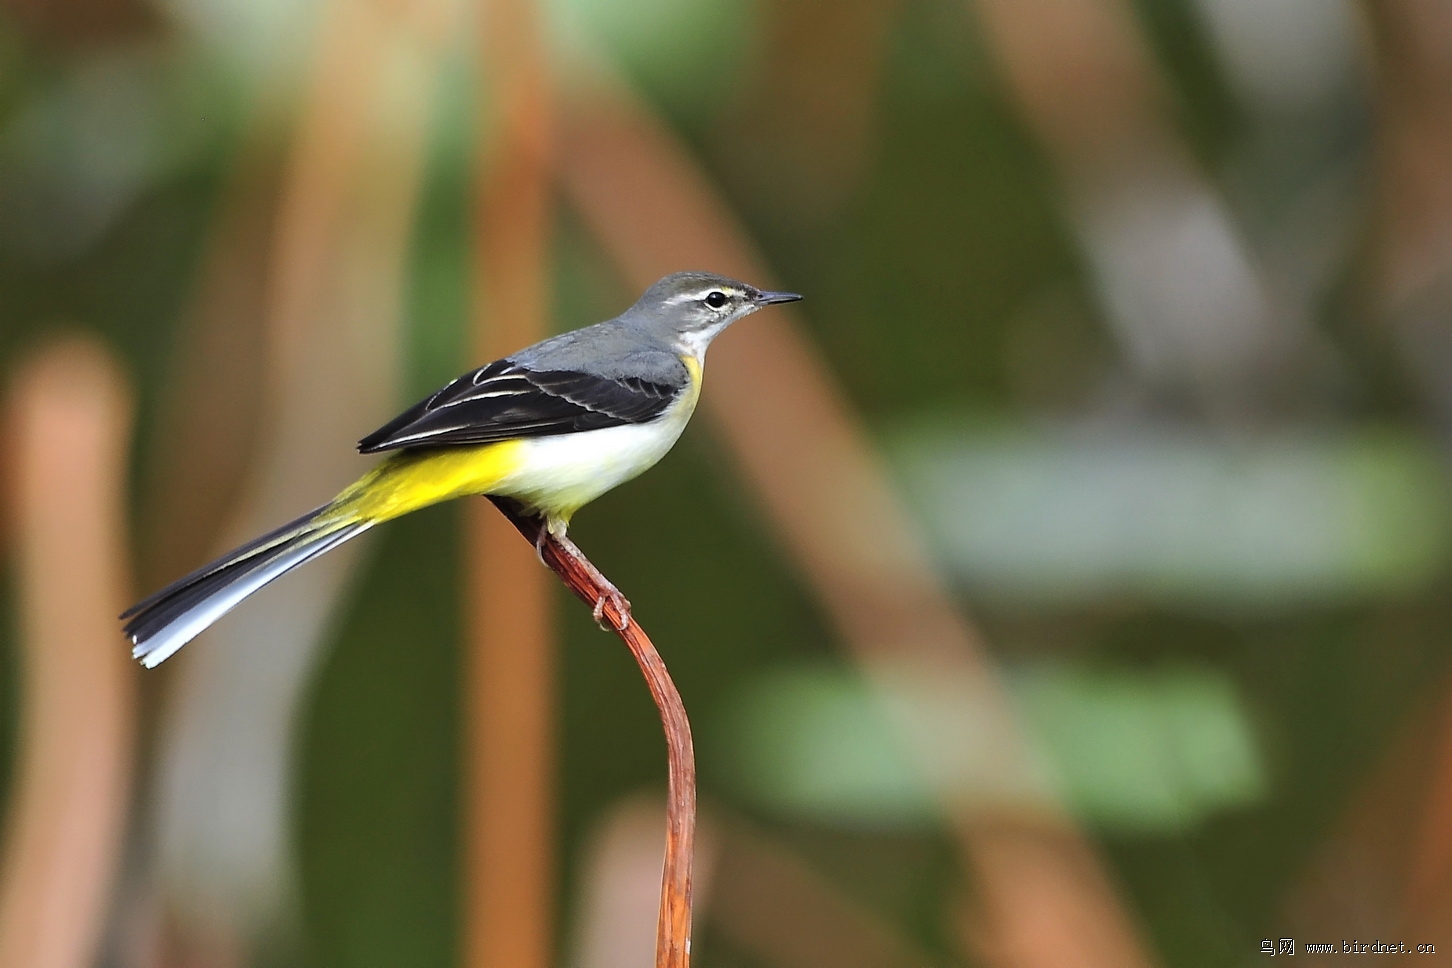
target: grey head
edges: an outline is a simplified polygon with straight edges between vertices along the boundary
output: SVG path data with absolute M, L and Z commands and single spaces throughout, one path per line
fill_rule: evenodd
M 507 360 L 532 370 L 563 370 L 593 373 L 604 377 L 642 379 L 667 385 L 685 384 L 688 373 L 680 358 L 688 354 L 701 360 L 710 341 L 733 322 L 765 306 L 802 298 L 794 293 L 762 291 L 730 278 L 704 272 L 680 272 L 663 278 L 648 289 L 632 307 L 613 319 L 554 337 L 512 354 Z
M 620 324 L 671 342 L 696 356 L 702 356 L 711 340 L 732 323 L 768 305 L 799 300 L 801 296 L 795 293 L 763 291 L 734 279 L 702 271 L 685 271 L 666 276 L 651 286 L 632 307 L 617 319 Z

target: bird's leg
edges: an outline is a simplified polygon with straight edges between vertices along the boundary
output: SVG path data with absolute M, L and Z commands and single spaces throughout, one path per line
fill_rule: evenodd
M 596 623 L 602 630 L 611 630 L 604 620 L 604 610 L 607 602 L 613 605 L 619 617 L 615 631 L 623 631 L 630 623 L 631 604 L 623 595 L 589 560 L 572 540 L 567 537 L 562 528 L 557 532 L 552 529 L 542 529 L 542 536 L 547 534 L 558 550 L 572 559 L 589 574 L 596 586 L 602 590 L 594 605 L 592 613 Z

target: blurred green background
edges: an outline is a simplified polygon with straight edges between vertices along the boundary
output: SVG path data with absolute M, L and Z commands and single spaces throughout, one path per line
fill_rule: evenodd
M 1103 76 L 1063 68 L 1065 112 L 1088 111 L 1090 134 L 1033 99 L 1051 76 L 1007 20 L 1058 16 L 1056 3 L 557 0 L 549 18 L 566 61 L 583 36 L 690 147 L 802 311 L 814 341 L 859 413 L 961 604 L 982 629 L 1025 720 L 1043 744 L 1056 789 L 1100 850 L 1146 945 L 1167 966 L 1238 965 L 1293 929 L 1347 869 L 1334 866 L 1348 818 L 1398 751 L 1446 742 L 1432 721 L 1446 693 L 1451 368 L 1443 367 L 1451 225 L 1439 222 L 1442 194 L 1397 180 L 1406 127 L 1452 125 L 1447 41 L 1401 48 L 1411 2 L 1373 10 L 1337 0 L 1101 0 L 1142 49 L 1149 93 L 1125 97 L 1157 120 L 1108 133 L 1088 108 L 1073 107 Z M 112 347 L 137 387 L 132 497 L 138 575 L 154 584 L 167 521 L 144 511 L 157 482 L 158 417 L 200 271 L 241 156 L 281 163 L 297 123 L 297 92 L 307 76 L 319 14 L 310 6 L 232 0 L 27 0 L 0 3 L 0 359 L 8 366 L 55 334 L 84 330 Z M 957 859 L 950 832 L 715 435 L 703 421 L 657 469 L 590 506 L 571 534 L 630 598 L 669 663 L 697 728 L 703 801 L 802 861 L 936 964 L 997 964 L 966 942 L 953 913 L 974 876 Z M 240 963 L 360 967 L 460 964 L 461 508 L 445 505 L 391 524 L 368 538 L 298 719 L 290 835 L 299 869 L 291 916 L 262 930 Z M 600 822 L 624 798 L 665 785 L 659 723 L 636 669 L 583 609 L 560 594 L 558 964 L 572 963 L 584 857 Z M 475 59 L 464 35 L 444 45 L 407 251 L 400 407 L 477 362 L 467 334 L 479 116 Z M 555 215 L 550 272 L 556 332 L 618 313 L 635 291 L 567 203 Z M 971 703 L 923 682 L 917 710 L 944 738 L 943 776 L 970 795 L 979 769 Z M 4 802 L 19 706 L 16 599 L 7 584 L 0 619 L 0 802 Z M 764 968 L 775 960 L 714 922 L 707 902 L 695 949 L 701 968 Z M 1399 874 L 1360 913 L 1399 912 Z M 1434 754 L 1405 789 L 1408 803 L 1435 781 Z

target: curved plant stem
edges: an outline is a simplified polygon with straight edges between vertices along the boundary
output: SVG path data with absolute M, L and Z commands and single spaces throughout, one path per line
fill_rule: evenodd
M 696 774 L 691 730 L 683 702 L 658 652 L 633 616 L 619 611 L 617 590 L 568 538 L 558 538 L 547 531 L 541 519 L 525 512 L 513 501 L 489 498 L 522 535 L 538 548 L 542 560 L 578 598 L 595 609 L 600 602 L 600 615 L 627 645 L 641 670 L 661 715 L 668 751 L 668 802 L 667 833 L 656 951 L 656 968 L 688 968 L 690 957 L 692 874 L 696 812 Z

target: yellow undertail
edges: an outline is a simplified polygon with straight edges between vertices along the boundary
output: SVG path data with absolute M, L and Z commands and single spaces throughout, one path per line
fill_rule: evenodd
M 527 444 L 519 439 L 471 447 L 399 452 L 387 458 L 336 497 L 323 516 L 334 520 L 375 524 L 395 518 L 430 505 L 462 496 L 490 493 L 520 467 Z

